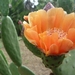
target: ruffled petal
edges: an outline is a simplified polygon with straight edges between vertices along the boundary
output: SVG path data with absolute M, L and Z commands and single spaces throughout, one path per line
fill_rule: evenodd
M 31 43 L 38 47 L 42 52 L 48 56 L 51 55 L 60 55 L 65 53 L 69 51 L 70 50 L 74 49 L 75 47 L 75 33 L 74 35 L 75 31 L 75 14 L 73 13 L 69 14 L 65 13 L 63 9 L 61 8 L 51 8 L 51 9 L 46 12 L 46 11 L 42 9 L 34 12 L 31 12 L 28 16 L 24 16 L 24 20 L 25 19 L 27 20 L 28 18 L 29 25 L 25 20 L 23 23 L 24 31 L 24 35 L 30 43 Z
M 36 11 L 38 12 L 33 12 L 28 15 L 29 23 L 31 26 L 37 25 L 37 29 L 38 33 L 40 33 L 44 31 L 48 28 L 47 15 L 46 11 L 41 9 L 41 10 Z
M 61 22 L 60 30 L 61 29 L 65 31 L 68 31 L 69 29 L 72 25 L 75 18 L 75 14 L 73 13 L 69 14 L 67 14 L 64 18 L 63 22 Z
M 46 52 L 47 48 L 45 44 L 42 40 L 40 40 L 40 44 L 39 48 L 44 54 Z
M 75 28 L 75 17 L 73 21 L 73 22 L 70 28 Z
M 26 29 L 31 27 L 30 26 L 25 20 L 23 23 L 23 27 L 25 31 Z
M 52 45 L 53 43 L 57 43 L 58 39 L 58 33 L 53 33 L 51 36 Z
M 24 20 L 28 21 L 26 20 L 28 20 L 28 16 L 24 16 L 24 18 L 23 16 Z
M 41 21 L 41 30 L 43 32 L 47 30 L 48 28 L 48 23 L 47 19 L 48 21 L 47 16 L 47 12 L 46 11 L 41 9 L 42 10 L 37 11 L 38 17 L 39 15 L 39 20 Z M 39 25 L 36 26 L 39 26 L 40 27 Z M 38 23 L 38 20 L 37 21 Z
M 40 45 L 38 33 L 36 31 L 29 29 L 28 29 L 24 31 L 24 35 L 29 41 L 31 43 L 38 46 Z
M 41 41 L 41 43 L 42 41 L 45 46 L 45 52 L 47 50 L 50 43 L 48 40 L 50 40 L 49 35 L 48 37 L 47 32 L 46 32 L 39 34 L 39 36 Z
M 50 47 L 49 52 L 48 50 L 46 54 L 47 56 L 52 55 L 58 55 L 59 51 L 58 46 L 56 44 L 52 44 Z
M 63 9 L 61 8 L 53 8 L 49 10 L 48 9 L 47 16 L 48 14 L 48 19 L 49 27 L 52 28 L 54 27 L 59 28 L 59 27 L 61 23 L 64 18 L 65 14 Z
M 70 28 L 67 34 L 67 38 L 71 40 L 71 41 L 75 43 L 75 28 L 71 28 L 71 30 Z
M 56 15 L 56 18 L 54 23 L 54 27 L 59 28 L 61 24 L 61 23 L 63 20 L 65 16 L 64 10 L 62 8 L 58 8 L 57 11 L 58 11 Z
M 45 52 L 47 56 L 50 52 L 49 49 L 50 51 L 50 47 L 52 44 L 56 44 L 58 40 L 58 34 L 56 33 L 51 34 L 53 35 L 49 35 L 47 31 L 46 32 L 39 34 L 40 38 L 43 43 L 44 44 L 40 43 L 43 45 L 41 45 L 44 50 L 44 54 Z
M 62 40 L 61 38 L 58 42 L 59 52 L 59 54 L 63 54 L 67 52 L 73 48 L 73 42 L 71 40 L 64 38 Z
M 37 12 L 36 11 L 34 12 L 29 13 L 28 17 L 28 21 L 31 27 L 32 26 L 33 26 L 37 24 L 38 23 L 34 20 L 36 20 Z
M 45 47 L 45 51 L 49 50 L 49 48 L 51 44 L 51 36 L 48 36 L 47 33 L 44 32 L 43 34 L 39 34 L 41 41 L 44 43 Z

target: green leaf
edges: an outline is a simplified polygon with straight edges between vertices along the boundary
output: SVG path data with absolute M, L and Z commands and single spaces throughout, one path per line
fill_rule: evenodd
M 0 0 L 0 10 L 3 16 L 7 16 L 8 15 L 9 7 L 9 0 Z
M 0 74 L 3 75 L 12 75 L 9 68 L 2 55 L 0 53 Z
M 37 47 L 32 44 L 23 36 L 22 37 L 22 38 L 27 48 L 35 55 L 39 57 L 41 57 L 41 52 Z
M 18 70 L 17 66 L 13 63 L 11 63 L 9 67 L 12 74 L 13 75 L 21 75 Z
M 20 66 L 18 69 L 21 74 L 22 75 L 35 75 L 32 71 L 25 66 Z
M 1 29 L 2 35 L 2 40 L 5 48 L 10 57 L 14 63 L 18 66 L 20 66 L 22 63 L 21 54 L 20 53 L 20 49 L 18 41 L 18 39 L 15 27 L 14 28 L 14 24 L 12 20 L 9 16 L 5 17 L 4 17 L 2 21 L 2 25 Z

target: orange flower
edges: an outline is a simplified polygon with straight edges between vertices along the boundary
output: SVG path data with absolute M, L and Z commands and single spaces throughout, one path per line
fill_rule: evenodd
M 25 20 L 23 23 L 24 31 L 24 35 L 30 43 L 34 44 L 36 46 L 44 53 L 48 56 L 51 55 L 60 55 L 65 53 L 69 51 L 70 50 L 74 49 L 75 47 L 75 14 L 73 13 L 68 14 L 64 12 L 65 11 L 61 8 L 53 8 L 49 9 L 46 13 L 46 11 L 42 9 L 34 12 L 29 13 L 28 18 L 27 16 L 25 17 L 24 15 L 24 20 L 25 18 L 28 19 L 28 23 L 29 22 L 28 24 Z

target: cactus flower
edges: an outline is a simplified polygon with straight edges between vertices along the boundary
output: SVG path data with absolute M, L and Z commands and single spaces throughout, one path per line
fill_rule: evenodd
M 24 19 L 29 21 L 28 22 L 28 24 L 25 20 L 23 23 L 24 31 L 24 35 L 28 41 L 34 45 L 38 48 L 39 48 L 39 50 L 48 56 L 51 55 L 59 55 L 64 54 L 71 50 L 75 48 L 75 14 L 73 13 L 69 13 L 71 14 L 64 13 L 64 10 L 61 8 L 52 8 L 47 11 L 43 10 L 43 9 L 29 13 L 29 15 L 28 16 L 24 16 Z

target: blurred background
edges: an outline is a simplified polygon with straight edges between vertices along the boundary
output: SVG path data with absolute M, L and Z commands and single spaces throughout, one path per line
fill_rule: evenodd
M 67 13 L 75 12 L 75 0 L 9 0 L 9 15 L 12 19 L 15 25 L 17 32 L 18 36 L 22 35 L 21 34 L 21 29 L 20 31 L 21 26 L 20 28 L 21 25 L 19 25 L 20 20 L 23 21 L 23 16 L 28 14 L 30 12 L 35 11 L 40 9 L 44 9 L 42 8 L 49 2 L 50 2 L 56 7 L 62 7 L 66 12 L 67 10 Z M 0 14 L 0 30 L 1 28 L 1 24 L 2 16 L 0 12 Z M 1 29 L 0 31 L 0 38 L 1 36 Z

